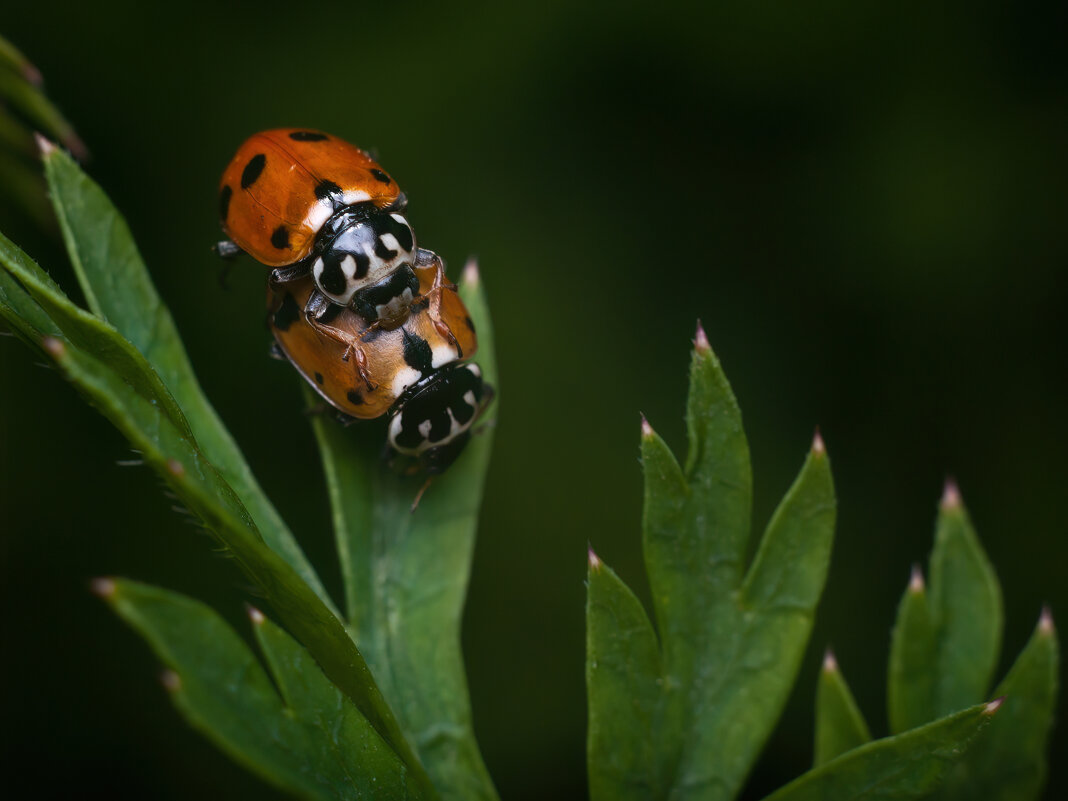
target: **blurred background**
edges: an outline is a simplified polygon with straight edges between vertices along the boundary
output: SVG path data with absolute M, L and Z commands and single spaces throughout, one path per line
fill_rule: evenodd
M 757 799 L 810 765 L 814 680 L 823 649 L 830 643 L 876 735 L 885 734 L 885 673 L 890 627 L 912 563 L 926 560 L 944 476 L 954 475 L 1005 590 L 1004 675 L 1048 601 L 1058 621 L 1068 619 L 1064 501 L 1068 431 L 1066 190 L 1068 186 L 1068 6 L 1033 3 L 674 2 L 322 4 L 285 13 L 261 3 L 188 2 L 175 7 L 106 0 L 44 11 L 36 3 L 7 3 L 1 30 L 41 68 L 49 92 L 92 151 L 87 167 L 126 215 L 206 388 L 267 490 L 336 594 L 340 588 L 319 465 L 294 371 L 267 358 L 263 269 L 241 262 L 223 291 L 210 245 L 218 238 L 216 181 L 238 144 L 253 131 L 276 126 L 318 127 L 372 149 L 405 189 L 420 242 L 445 256 L 455 278 L 467 254 L 479 255 L 497 329 L 502 403 L 463 632 L 476 729 L 503 799 L 584 798 L 584 580 L 587 542 L 647 600 L 640 558 L 639 411 L 679 450 L 690 341 L 700 317 L 745 412 L 755 478 L 754 520 L 759 531 L 799 468 L 817 424 L 829 445 L 840 503 L 833 567 L 799 683 L 746 795 Z M 0 601 L 3 605 L 2 729 L 11 797 L 66 798 L 76 786 L 123 799 L 276 798 L 191 731 L 170 706 L 148 648 L 86 591 L 90 576 L 119 573 L 205 598 L 242 627 L 245 582 L 204 535 L 182 521 L 148 470 L 115 465 L 131 455 L 120 436 L 14 339 L 0 340 Z M 79 297 L 54 227 L 41 227 L 0 194 L 0 227 Z M 1068 795 L 1068 726 L 1057 731 L 1049 798 Z

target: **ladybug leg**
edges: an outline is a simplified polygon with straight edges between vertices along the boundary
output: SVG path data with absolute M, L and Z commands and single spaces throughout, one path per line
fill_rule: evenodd
M 444 270 L 444 263 L 439 256 L 431 251 L 420 249 L 418 254 L 417 263 L 421 266 L 433 266 L 435 270 L 432 284 L 426 295 L 428 302 L 428 314 L 436 330 L 458 353 L 460 349 L 459 344 L 451 328 L 445 320 L 442 311 L 442 289 L 456 290 L 456 285 L 447 281 Z
M 309 274 L 309 266 L 305 263 L 299 262 L 296 264 L 272 270 L 269 276 L 269 285 L 271 289 L 276 289 L 284 285 L 303 278 Z
M 339 308 L 318 290 L 314 290 L 309 298 L 304 310 L 305 317 L 316 332 L 346 347 L 341 360 L 348 362 L 354 355 L 355 364 L 361 380 L 365 383 L 370 392 L 377 388 L 370 379 L 367 366 L 367 357 L 361 342 L 361 338 L 352 335 L 323 321 L 324 317 L 333 309 Z

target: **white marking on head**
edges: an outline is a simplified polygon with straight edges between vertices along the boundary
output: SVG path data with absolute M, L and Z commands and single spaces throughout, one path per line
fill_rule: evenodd
M 353 280 L 355 276 L 357 268 L 356 261 L 352 255 L 347 255 L 342 261 L 340 265 L 344 274 L 349 281 Z
M 333 207 L 328 198 L 327 200 L 313 204 L 306 215 L 301 225 L 313 231 L 318 232 L 324 223 L 329 219 L 333 212 Z
M 342 202 L 346 205 L 352 205 L 361 202 L 369 201 L 371 197 L 366 191 L 360 190 L 350 190 L 342 193 Z
M 477 408 L 477 402 L 474 394 L 472 390 L 468 390 L 463 396 L 464 402 L 473 409 Z
M 419 425 L 418 430 L 425 441 L 429 438 L 432 423 L 430 419 L 422 421 Z
M 468 371 L 478 378 L 482 378 L 482 371 L 477 363 L 470 363 L 464 366 Z

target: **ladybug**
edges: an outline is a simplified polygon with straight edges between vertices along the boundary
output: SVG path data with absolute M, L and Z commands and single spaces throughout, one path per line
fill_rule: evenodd
M 369 324 L 350 307 L 333 306 L 324 321 L 337 335 L 325 335 L 301 312 L 316 289 L 312 276 L 268 288 L 268 320 L 279 353 L 290 361 L 311 387 L 338 411 L 343 422 L 388 416 L 387 443 L 394 464 L 405 472 L 441 473 L 460 455 L 469 439 L 472 425 L 492 399 L 492 389 L 484 383 L 479 365 L 467 361 L 478 347 L 473 323 L 453 284 L 440 284 L 436 263 L 413 268 L 419 283 L 417 298 L 411 305 L 409 317 L 395 330 Z M 449 329 L 449 335 L 442 334 L 438 320 Z
M 282 287 L 311 275 L 314 286 L 302 309 L 310 324 L 321 333 L 343 343 L 346 335 L 331 328 L 325 319 L 336 315 L 336 307 L 350 307 L 368 323 L 388 330 L 402 325 L 420 288 L 415 268 L 434 265 L 439 273 L 436 286 L 444 283 L 444 266 L 433 252 L 417 248 L 414 231 L 402 213 L 408 201 L 393 178 L 364 151 L 324 132 L 295 128 L 269 130 L 255 134 L 242 144 L 221 177 L 219 192 L 219 210 L 222 227 L 229 239 L 216 246 L 221 256 L 233 256 L 244 252 L 273 269 L 270 284 Z M 448 330 L 435 319 L 440 332 Z

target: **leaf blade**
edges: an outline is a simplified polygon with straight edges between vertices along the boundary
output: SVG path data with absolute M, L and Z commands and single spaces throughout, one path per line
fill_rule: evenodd
M 845 801 L 903 801 L 922 798 L 938 787 L 948 771 L 973 742 L 997 709 L 997 703 L 975 706 L 911 731 L 863 745 L 805 774 L 767 797 L 764 801 Z
M 897 734 L 922 725 L 930 721 L 935 702 L 935 677 L 939 669 L 937 657 L 936 634 L 929 607 L 925 583 L 920 568 L 916 566 L 900 603 L 892 634 L 887 679 L 888 718 L 891 732 Z
M 285 557 L 330 608 L 336 610 L 319 578 L 290 531 L 262 491 L 240 451 L 200 387 L 171 316 L 154 287 L 126 221 L 99 186 L 66 153 L 50 145 L 43 148 L 42 159 L 50 193 L 71 262 L 91 309 L 110 324 L 145 357 L 184 414 L 202 450 L 242 499 L 267 544 Z
M 871 741 L 870 731 L 832 653 L 828 651 L 817 683 L 814 767 L 818 767 L 847 752 Z

